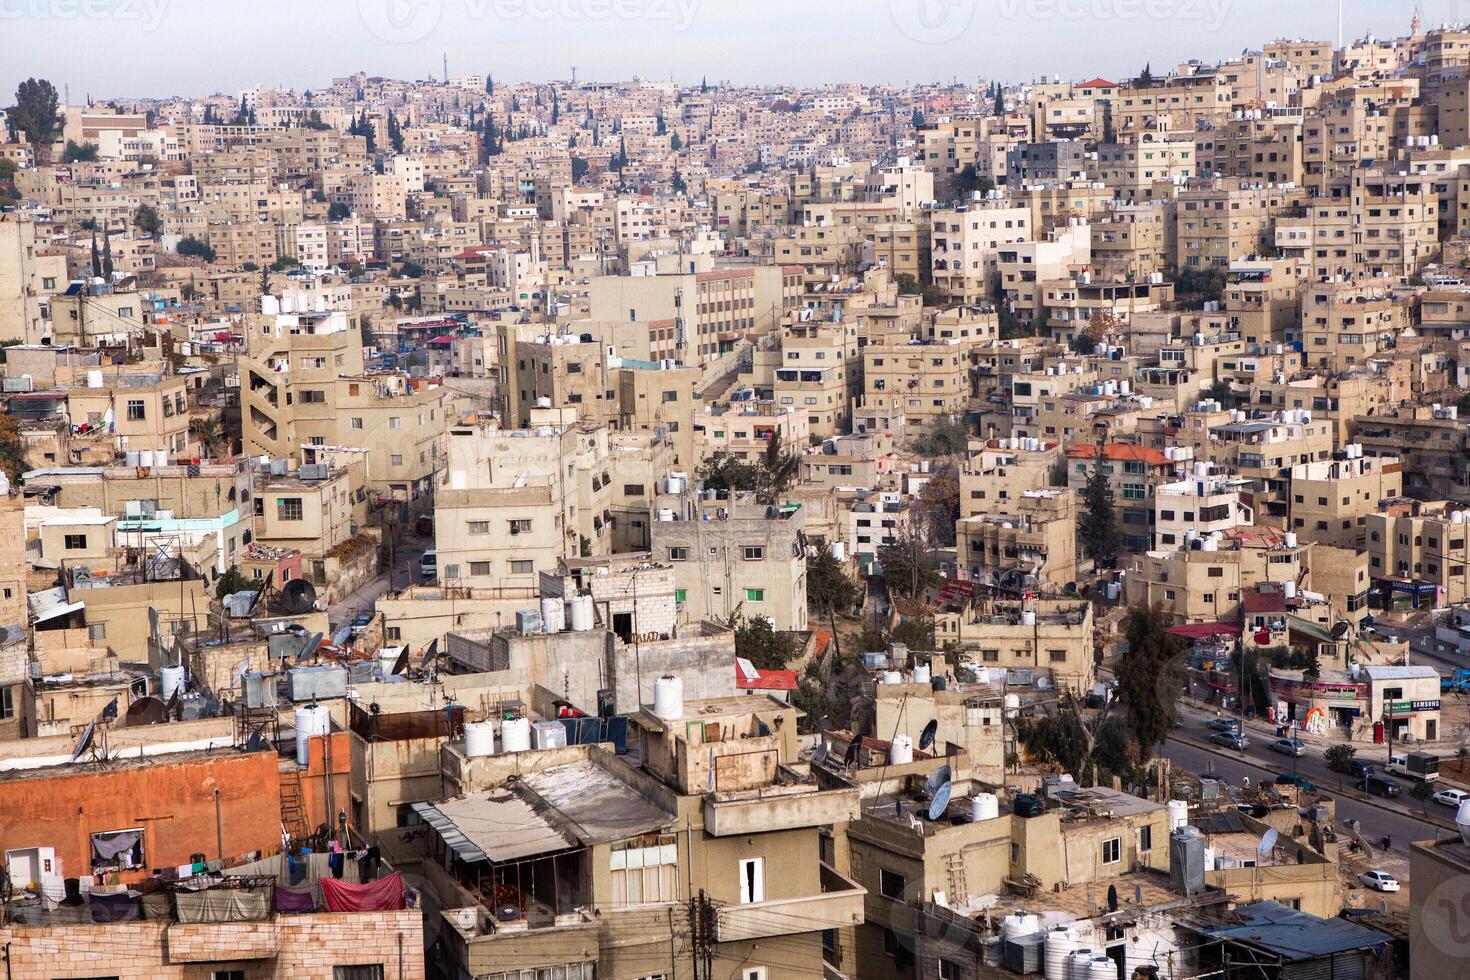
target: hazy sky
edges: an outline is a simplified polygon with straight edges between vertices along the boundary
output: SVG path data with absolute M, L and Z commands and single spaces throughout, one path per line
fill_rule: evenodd
M 440 77 L 442 53 L 448 53 L 450 73 L 491 72 L 501 81 L 569 78 L 574 64 L 581 79 L 676 78 L 808 84 L 843 80 L 896 82 L 984 77 L 1012 81 L 1052 72 L 1070 80 L 1135 73 L 1148 61 L 1156 72 L 1188 57 L 1217 61 L 1278 36 L 1336 38 L 1337 0 L 0 0 L 0 106 L 7 103 L 17 81 L 33 74 L 70 87 L 71 99 L 232 93 L 255 84 L 309 89 L 356 70 L 400 78 Z M 1344 0 L 1346 36 L 1405 34 L 1414 5 L 1410 0 Z M 1422 0 L 1425 24 L 1470 20 L 1470 0 Z

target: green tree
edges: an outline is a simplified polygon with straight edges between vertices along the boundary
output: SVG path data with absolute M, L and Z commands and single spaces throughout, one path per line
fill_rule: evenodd
M 334 202 L 329 206 L 328 213 L 328 220 L 335 222 L 341 221 L 351 216 L 351 209 L 345 202 Z
M 1128 645 L 1116 670 L 1120 700 L 1127 712 L 1130 730 L 1134 733 L 1145 761 L 1166 738 L 1177 716 L 1177 704 L 1184 677 L 1184 648 L 1177 638 L 1168 632 L 1173 620 L 1159 604 L 1152 607 L 1139 605 L 1130 608 L 1122 626 Z
M 404 138 L 400 124 L 394 112 L 390 109 L 387 120 L 387 134 L 390 145 L 395 153 L 402 153 L 404 149 Z
M 968 423 L 962 413 L 936 417 L 917 435 L 911 441 L 911 449 L 920 456 L 930 457 L 953 456 L 961 455 L 967 452 L 971 432 Z
M 573 156 L 571 160 L 572 181 L 575 183 L 579 182 L 586 177 L 590 169 L 590 165 L 586 159 Z
M 102 262 L 95 229 L 94 227 L 91 238 L 90 257 L 90 264 L 93 278 L 101 277 L 102 273 Z
M 670 141 L 670 147 L 673 152 L 678 152 L 683 148 L 684 142 L 679 133 L 676 132 L 672 134 Z
M 840 614 L 850 613 L 862 597 L 862 589 L 847 573 L 843 563 L 836 558 L 827 546 L 816 549 L 808 558 L 806 572 L 808 606 L 814 612 L 824 614 L 829 611 Z
M 1141 86 L 1151 85 L 1154 80 L 1151 70 L 1151 64 L 1147 62 L 1137 79 L 1137 83 Z
M 760 488 L 761 474 L 757 468 L 725 452 L 721 451 L 712 454 L 698 470 L 697 474 L 704 489 L 720 491 L 753 492 Z
M 759 670 L 783 670 L 797 652 L 795 642 L 789 634 L 776 631 L 769 620 L 762 616 L 748 617 L 738 610 L 727 624 L 735 633 L 735 654 L 748 660 Z
M 761 461 L 758 479 L 758 498 L 763 504 L 774 505 L 780 503 L 780 499 L 788 490 L 799 474 L 801 462 L 800 457 L 793 453 L 785 453 L 779 430 L 776 430 L 768 441 Z
M 253 582 L 244 576 L 237 565 L 232 565 L 215 581 L 215 596 L 221 598 L 238 592 L 258 590 L 262 584 L 258 582 Z
M 992 109 L 994 116 L 1004 116 L 1007 111 L 1004 90 L 997 85 L 995 92 Z
M 18 166 L 15 161 L 5 158 L 0 160 L 0 205 L 13 203 L 19 200 L 20 196 L 15 186 L 15 176 L 18 171 Z
M 8 122 L 16 132 L 24 134 L 39 162 L 48 162 L 51 146 L 61 134 L 65 119 L 60 109 L 60 100 L 56 88 L 46 79 L 29 78 L 18 85 L 15 95 L 16 103 L 7 110 Z
M 925 118 L 921 109 L 915 108 L 911 115 L 911 128 L 918 129 L 925 125 Z
M 398 275 L 401 277 L 420 279 L 424 274 L 425 270 L 420 264 L 412 260 L 405 260 L 398 266 Z
M 142 205 L 135 212 L 133 219 L 133 224 L 140 232 L 152 236 L 156 236 L 162 232 L 163 226 L 162 221 L 156 209 L 149 205 Z
M 102 275 L 110 281 L 112 279 L 114 271 L 114 261 L 110 241 L 110 228 L 104 228 L 102 268 Z
M 1336 743 L 1327 747 L 1324 752 L 1324 760 L 1328 769 L 1336 772 L 1345 773 L 1350 773 L 1350 764 L 1355 755 L 1356 750 L 1351 744 L 1343 743 Z
M 222 446 L 227 443 L 225 432 L 218 419 L 213 415 L 193 418 L 189 424 L 189 429 L 192 436 L 201 443 L 205 455 L 210 458 L 214 458 Z
M 916 600 L 921 599 L 929 587 L 937 583 L 939 579 L 938 559 L 923 520 L 911 518 L 900 527 L 889 541 L 880 547 L 877 557 L 882 569 L 884 579 L 890 590 Z
M 1427 815 L 1429 802 L 1433 795 L 1434 789 L 1431 783 L 1420 780 L 1416 780 L 1410 790 L 1411 797 L 1419 803 L 1423 812 Z
M 217 252 L 207 243 L 190 236 L 182 239 L 178 244 L 176 250 L 177 254 L 184 257 L 197 257 L 209 262 L 215 261 Z
M 676 170 L 673 175 L 671 181 L 671 188 L 674 194 L 686 194 L 688 190 L 688 186 L 687 182 L 680 172 Z
M 967 198 L 977 193 L 983 196 L 988 194 L 995 186 L 994 181 L 988 176 L 979 174 L 977 164 L 971 163 L 965 165 L 956 175 L 955 181 L 956 189 L 962 196 Z
M 1083 510 L 1079 520 L 1079 535 L 1088 556 L 1093 558 L 1099 568 L 1111 568 L 1116 565 L 1121 545 L 1121 537 L 1114 508 L 1115 498 L 1103 463 L 1104 447 L 1100 445 L 1083 494 Z
M 282 272 L 292 268 L 300 267 L 301 263 L 296 257 L 288 255 L 281 255 L 270 266 L 271 271 Z
M 63 157 L 63 163 L 96 162 L 99 157 L 99 148 L 97 144 L 90 142 L 78 143 L 72 140 L 68 140 L 65 147 Z
M 361 342 L 364 347 L 376 347 L 376 336 L 373 330 L 371 319 L 367 316 L 363 316 L 360 327 Z

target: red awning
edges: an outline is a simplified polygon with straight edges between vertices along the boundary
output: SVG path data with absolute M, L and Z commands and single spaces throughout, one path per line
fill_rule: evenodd
M 1174 626 L 1168 629 L 1169 634 L 1190 639 L 1205 639 L 1213 636 L 1222 635 L 1239 636 L 1243 627 L 1239 624 L 1215 623 L 1206 624 L 1183 624 Z

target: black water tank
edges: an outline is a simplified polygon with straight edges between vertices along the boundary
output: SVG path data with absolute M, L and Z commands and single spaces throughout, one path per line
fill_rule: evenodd
M 1012 809 L 1015 814 L 1027 818 L 1041 816 L 1045 809 L 1039 796 L 1033 793 L 1023 793 L 1015 796 L 1012 802 Z

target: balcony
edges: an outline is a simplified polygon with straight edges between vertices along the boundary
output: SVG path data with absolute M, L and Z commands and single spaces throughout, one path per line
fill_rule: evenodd
M 866 889 L 847 879 L 826 864 L 820 866 L 821 893 L 814 896 L 726 906 L 719 909 L 715 925 L 715 941 L 724 943 L 853 926 L 863 922 Z
M 850 789 L 815 791 L 809 786 L 797 786 L 794 791 L 775 787 L 736 793 L 706 795 L 703 806 L 705 831 L 714 837 L 722 837 L 821 826 L 855 820 L 860 814 L 859 792 Z

